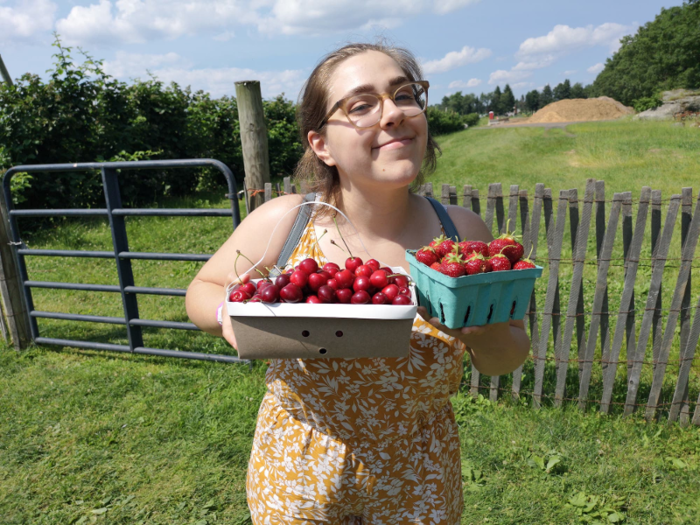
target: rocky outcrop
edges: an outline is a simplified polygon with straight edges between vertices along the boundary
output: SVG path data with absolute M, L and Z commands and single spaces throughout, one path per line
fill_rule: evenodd
M 640 113 L 633 118 L 643 120 L 655 120 L 674 119 L 677 115 L 687 113 L 696 113 L 700 112 L 700 91 L 696 91 L 681 89 L 663 92 L 662 97 L 663 104 L 659 107 L 655 109 L 651 109 Z

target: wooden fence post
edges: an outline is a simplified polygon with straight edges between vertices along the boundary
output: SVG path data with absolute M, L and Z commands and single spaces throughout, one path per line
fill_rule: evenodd
M 235 83 L 240 125 L 240 132 L 245 174 L 246 201 L 248 214 L 263 203 L 263 192 L 264 184 L 270 182 L 268 145 L 263 109 L 260 85 L 260 81 L 241 81 Z
M 3 192 L 0 191 L 0 289 L 7 328 L 14 347 L 18 350 L 26 348 L 31 341 L 31 335 L 29 319 L 23 293 L 21 278 L 12 247 L 9 226 L 9 215 Z M 3 319 L 3 327 L 5 328 Z

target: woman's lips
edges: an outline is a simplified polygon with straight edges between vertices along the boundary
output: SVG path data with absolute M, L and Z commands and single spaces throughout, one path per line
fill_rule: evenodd
M 383 151 L 397 149 L 404 147 L 412 142 L 413 138 L 402 138 L 404 139 L 399 139 L 391 141 L 380 146 L 376 148 Z

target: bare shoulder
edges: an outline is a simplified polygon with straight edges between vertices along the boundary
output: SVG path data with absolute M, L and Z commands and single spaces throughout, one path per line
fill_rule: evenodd
M 454 223 L 462 240 L 480 240 L 486 242 L 490 242 L 493 238 L 492 234 L 480 216 L 474 212 L 460 206 L 452 205 L 446 206 L 448 214 Z
M 271 225 L 274 227 L 280 220 L 285 219 L 285 222 L 290 222 L 290 229 L 296 215 L 288 212 L 303 202 L 304 196 L 297 194 L 293 194 L 274 198 L 255 209 L 241 224 L 242 227 L 247 226 L 262 227 Z M 280 224 L 280 228 L 283 229 L 284 224 Z

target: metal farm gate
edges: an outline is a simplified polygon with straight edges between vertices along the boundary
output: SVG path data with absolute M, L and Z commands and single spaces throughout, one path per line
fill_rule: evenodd
M 142 327 L 162 328 L 184 330 L 200 330 L 192 323 L 145 319 L 139 317 L 138 296 L 144 294 L 185 297 L 186 289 L 143 287 L 135 286 L 131 261 L 136 259 L 166 261 L 207 261 L 211 254 L 198 254 L 135 252 L 129 250 L 125 216 L 178 216 L 183 217 L 230 216 L 234 230 L 240 222 L 235 179 L 230 169 L 220 161 L 209 159 L 28 165 L 13 167 L 4 174 L 3 191 L 8 213 L 10 243 L 13 247 L 19 280 L 27 313 L 31 338 L 36 344 L 57 345 L 80 348 L 236 363 L 248 363 L 234 356 L 210 354 L 144 347 Z M 231 209 L 201 209 L 123 208 L 119 186 L 119 170 L 192 168 L 209 167 L 219 170 L 226 178 Z M 12 176 L 18 173 L 46 173 L 87 171 L 100 170 L 106 204 L 106 208 L 78 209 L 13 209 L 10 185 Z M 51 216 L 74 217 L 108 217 L 114 249 L 109 251 L 27 249 L 21 238 L 17 222 L 18 217 L 47 217 Z M 29 256 L 110 258 L 115 261 L 119 285 L 103 285 L 29 280 L 25 260 Z M 124 316 L 120 317 L 99 316 L 39 311 L 33 308 L 32 288 L 42 288 L 117 293 L 121 294 Z M 125 326 L 129 344 L 125 345 L 42 337 L 37 324 L 37 318 L 113 324 Z

